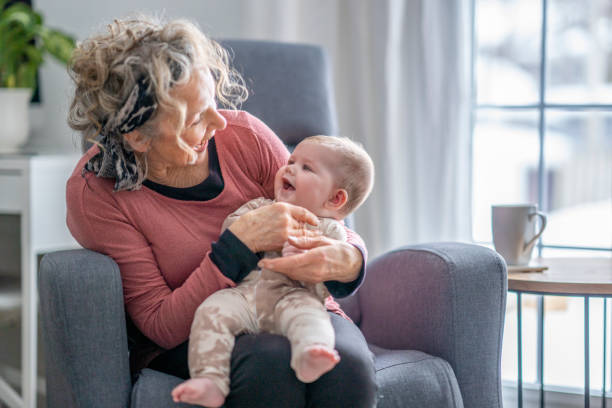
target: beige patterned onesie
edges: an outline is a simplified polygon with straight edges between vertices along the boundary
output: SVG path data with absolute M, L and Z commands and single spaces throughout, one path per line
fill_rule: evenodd
M 324 284 L 307 284 L 293 280 L 279 273 L 264 269 L 254 269 L 236 287 L 220 290 L 208 297 L 197 309 L 191 329 L 189 344 L 189 369 L 192 378 L 206 377 L 212 379 L 226 397 L 229 392 L 230 359 L 235 337 L 240 334 L 266 332 L 284 335 L 290 340 L 292 354 L 291 367 L 295 370 L 296 357 L 307 347 L 314 345 L 322 345 L 334 350 L 334 331 L 323 301 L 330 295 Z M 340 222 L 329 218 L 320 218 L 319 227 L 306 226 L 315 229 L 319 229 L 325 236 L 346 242 L 346 231 Z M 263 206 L 272 204 L 274 200 L 258 198 L 248 202 L 227 218 L 223 225 L 222 230 L 226 229 L 240 216 L 247 212 Z M 282 256 L 280 252 L 266 252 L 264 257 L 277 257 Z

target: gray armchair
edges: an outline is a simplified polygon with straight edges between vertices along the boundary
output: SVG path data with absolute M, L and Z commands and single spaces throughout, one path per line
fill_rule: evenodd
M 505 263 L 494 251 L 475 245 L 456 243 L 440 243 L 399 248 L 370 261 L 365 282 L 356 295 L 340 300 L 345 310 L 361 328 L 375 356 L 379 394 L 378 406 L 402 408 L 445 407 L 489 408 L 501 407 L 500 359 L 507 284 Z M 47 254 L 42 260 L 39 279 L 40 302 L 47 369 L 47 395 L 49 407 L 163 407 L 186 406 L 171 402 L 170 390 L 182 380 L 150 369 L 143 370 L 133 384 L 130 377 L 126 327 L 121 281 L 118 266 L 109 257 L 87 250 L 73 250 Z M 335 134 L 335 119 L 325 56 L 321 49 L 315 46 L 244 41 L 223 41 L 235 54 L 234 65 L 245 74 L 253 93 L 243 107 L 262 119 L 290 146 L 309 134 Z

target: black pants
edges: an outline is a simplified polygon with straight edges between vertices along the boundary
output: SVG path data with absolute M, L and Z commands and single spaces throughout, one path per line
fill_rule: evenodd
M 290 366 L 290 346 L 286 337 L 265 333 L 254 335 L 247 334 L 237 337 L 231 360 L 231 371 L 230 392 L 226 400 L 225 407 L 229 408 L 240 407 L 291 408 L 314 407 L 321 408 L 358 407 L 374 407 L 376 399 L 376 382 L 372 356 L 362 334 L 354 324 L 335 314 L 330 313 L 336 336 L 336 346 L 341 358 L 337 366 L 313 383 L 305 384 L 298 380 Z M 188 363 L 188 344 L 186 342 L 173 349 L 167 351 L 154 359 L 148 367 L 186 379 L 189 378 Z

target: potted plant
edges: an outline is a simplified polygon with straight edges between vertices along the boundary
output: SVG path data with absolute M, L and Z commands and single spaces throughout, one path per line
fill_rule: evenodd
M 70 36 L 60 31 L 45 26 L 41 14 L 35 11 L 29 6 L 23 3 L 17 3 L 6 7 L 7 0 L 0 0 L 0 150 L 4 151 L 16 149 L 27 140 L 29 128 L 28 117 L 29 102 L 36 83 L 36 77 L 38 68 L 49 54 L 65 65 L 69 61 L 76 41 Z

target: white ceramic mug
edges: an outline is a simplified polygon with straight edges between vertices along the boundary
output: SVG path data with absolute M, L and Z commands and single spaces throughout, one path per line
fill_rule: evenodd
M 534 245 L 543 232 L 546 225 L 547 219 L 545 214 L 537 210 L 537 205 L 533 204 L 513 204 L 509 205 L 492 205 L 492 222 L 493 242 L 496 250 L 505 260 L 508 265 L 525 265 L 529 263 Z M 540 228 L 536 230 L 536 219 L 540 219 Z

